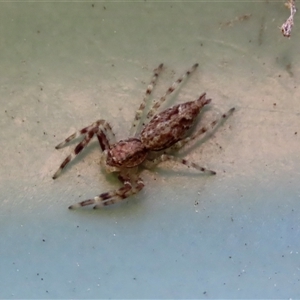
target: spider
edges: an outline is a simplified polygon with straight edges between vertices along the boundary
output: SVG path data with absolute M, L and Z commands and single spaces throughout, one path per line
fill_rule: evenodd
M 126 139 L 117 141 L 114 133 L 108 122 L 102 119 L 97 121 L 73 134 L 55 147 L 57 150 L 63 147 L 70 141 L 82 135 L 84 136 L 82 141 L 77 145 L 73 151 L 62 163 L 52 178 L 56 179 L 64 168 L 86 147 L 94 136 L 98 138 L 99 144 L 103 152 L 101 163 L 105 168 L 108 173 L 115 172 L 123 185 L 118 189 L 103 193 L 93 198 L 69 206 L 69 209 L 92 205 L 96 208 L 102 207 L 117 203 L 143 190 L 144 184 L 143 180 L 138 174 L 139 165 L 147 168 L 151 168 L 164 161 L 173 161 L 193 168 L 207 175 L 215 175 L 216 172 L 202 167 L 195 163 L 183 158 L 179 158 L 170 154 L 171 151 L 180 149 L 187 143 L 210 130 L 211 131 L 215 128 L 233 112 L 236 108 L 231 108 L 228 112 L 212 122 L 207 126 L 203 126 L 190 136 L 187 133 L 194 123 L 202 108 L 212 101 L 206 98 L 206 93 L 204 93 L 196 100 L 187 102 L 173 106 L 159 113 L 156 113 L 159 107 L 164 103 L 166 99 L 180 84 L 183 80 L 191 75 L 199 65 L 195 64 L 172 84 L 161 98 L 153 103 L 146 115 L 146 122 L 142 124 L 142 116 L 145 110 L 146 104 L 156 83 L 157 79 L 163 68 L 163 64 L 160 64 L 155 70 L 152 78 L 147 88 L 142 101 L 135 115 L 130 131 L 130 137 Z

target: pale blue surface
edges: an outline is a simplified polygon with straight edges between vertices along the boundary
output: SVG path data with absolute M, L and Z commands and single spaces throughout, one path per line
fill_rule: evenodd
M 63 3 L 1 3 L 0 76 L 1 101 L 0 120 L 1 155 L 0 168 L 1 191 L 0 212 L 0 298 L 299 298 L 300 292 L 299 137 L 299 32 L 300 16 L 296 15 L 296 25 L 291 40 L 283 39 L 278 28 L 289 15 L 282 3 L 249 3 L 212 2 L 184 3 L 160 2 L 123 3 L 109 2 Z M 174 79 L 194 63 L 199 62 L 199 69 L 170 103 L 192 100 L 205 90 L 213 100 L 202 121 L 210 121 L 216 114 L 235 106 L 237 110 L 212 138 L 182 153 L 188 158 L 217 171 L 217 177 L 206 177 L 171 163 L 163 164 L 152 172 L 144 172 L 145 190 L 120 206 L 98 211 L 85 210 L 67 211 L 69 205 L 117 187 L 117 181 L 100 171 L 99 162 L 100 153 L 96 142 L 54 182 L 51 177 L 61 162 L 74 146 L 57 151 L 53 147 L 74 131 L 100 118 L 110 121 L 119 138 L 125 138 L 154 68 L 162 61 L 166 66 L 153 95 L 160 96 Z

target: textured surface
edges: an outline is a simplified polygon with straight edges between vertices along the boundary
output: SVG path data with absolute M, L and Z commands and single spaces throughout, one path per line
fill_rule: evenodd
M 253 3 L 209 2 L 144 2 L 138 3 L 123 2 L 49 3 L 0 3 L 1 91 L 0 130 L 1 144 L 0 179 L 1 189 L 0 214 L 0 268 L 0 298 L 91 298 L 95 297 L 126 298 L 294 298 L 300 295 L 300 232 L 299 87 L 299 21 L 297 14 L 291 40 L 284 38 L 278 29 L 290 13 L 281 2 L 262 1 Z M 212 100 L 198 125 L 212 120 L 217 112 L 223 112 L 235 105 L 238 111 L 205 143 L 198 142 L 182 152 L 185 157 L 218 172 L 215 177 L 202 176 L 172 162 L 165 163 L 153 172 L 144 171 L 145 189 L 123 205 L 98 211 L 84 210 L 68 211 L 69 205 L 117 187 L 117 181 L 99 168 L 100 152 L 96 140 L 54 182 L 51 177 L 70 149 L 54 150 L 55 145 L 75 131 L 101 118 L 108 119 L 119 138 L 127 137 L 135 111 L 139 106 L 154 68 L 163 62 L 166 67 L 153 92 L 154 96 L 160 96 L 186 67 L 198 62 L 200 67 L 178 93 L 167 101 L 167 105 L 193 100 L 205 91 Z

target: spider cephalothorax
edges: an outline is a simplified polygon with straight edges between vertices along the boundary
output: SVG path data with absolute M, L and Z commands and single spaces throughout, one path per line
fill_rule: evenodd
M 186 136 L 188 131 L 194 123 L 202 108 L 212 100 L 206 98 L 206 93 L 202 94 L 197 100 L 175 105 L 161 112 L 156 114 L 157 110 L 166 99 L 168 95 L 174 91 L 184 78 L 189 76 L 198 66 L 197 63 L 181 77 L 177 79 L 162 97 L 153 104 L 146 116 L 147 121 L 141 130 L 139 130 L 142 115 L 146 106 L 146 102 L 150 95 L 156 82 L 157 78 L 163 67 L 162 63 L 158 68 L 154 70 L 154 75 L 147 89 L 142 102 L 136 113 L 130 133 L 130 138 L 117 141 L 110 125 L 104 120 L 99 120 L 75 133 L 56 146 L 56 150 L 62 148 L 65 144 L 83 134 L 85 138 L 75 147 L 74 152 L 65 159 L 53 177 L 55 180 L 59 175 L 63 168 L 81 152 L 95 135 L 97 136 L 100 146 L 104 153 L 101 161 L 104 165 L 107 172 L 116 172 L 123 186 L 119 189 L 104 193 L 91 199 L 86 200 L 70 206 L 69 208 L 74 208 L 89 205 L 94 205 L 94 208 L 105 206 L 116 203 L 140 191 L 144 186 L 143 180 L 136 173 L 138 166 L 142 165 L 146 167 L 155 165 L 162 161 L 170 160 L 175 161 L 196 169 L 208 175 L 213 175 L 217 173 L 207 169 L 185 159 L 183 159 L 167 154 L 172 150 L 180 149 L 188 142 L 211 129 L 215 128 L 220 122 L 228 117 L 235 109 L 231 109 L 219 119 L 212 122 L 207 126 L 203 126 L 190 136 Z M 157 154 L 157 156 L 153 158 L 153 154 Z
M 112 145 L 107 152 L 106 161 L 106 165 L 122 168 L 131 168 L 141 164 L 145 159 L 147 155 L 147 149 L 139 139 L 135 138 L 128 138 L 130 139 L 120 141 Z

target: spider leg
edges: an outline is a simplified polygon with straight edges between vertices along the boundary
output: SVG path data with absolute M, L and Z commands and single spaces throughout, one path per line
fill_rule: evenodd
M 86 133 L 85 134 L 84 138 L 75 148 L 71 154 L 67 156 L 53 176 L 52 178 L 55 179 L 58 177 L 67 164 L 71 162 L 89 143 L 92 138 L 96 133 L 101 148 L 104 150 L 108 148 L 110 144 L 110 142 L 109 138 L 115 140 L 115 137 L 111 129 L 111 128 L 106 121 L 101 120 L 94 123 L 93 122 L 94 126 L 93 128 L 92 125 L 87 127 L 78 132 L 78 133 L 82 134 Z M 60 145 L 69 141 L 70 141 L 69 137 L 62 143 Z M 76 137 L 73 137 L 76 133 L 70 136 L 74 139 Z M 109 137 L 107 137 L 105 133 L 109 133 Z M 85 132 L 86 128 L 90 129 L 86 132 Z M 102 122 L 99 124 L 100 121 L 103 121 L 103 125 Z M 105 123 L 107 126 L 104 127 Z
M 108 139 L 108 141 L 111 145 L 111 143 L 115 143 L 115 135 L 113 132 L 111 127 L 107 121 L 103 120 L 98 120 L 90 125 L 74 133 L 67 138 L 62 142 L 55 147 L 56 149 L 60 149 L 62 148 L 68 143 L 74 139 L 78 138 L 78 137 L 91 131 L 95 129 L 93 128 L 98 128 L 102 129 L 102 130 Z
M 235 108 L 234 107 L 232 108 L 221 116 L 220 118 L 216 119 L 208 125 L 200 128 L 193 134 L 192 135 L 185 138 L 184 138 L 176 143 L 165 151 L 164 152 L 164 153 L 168 153 L 174 150 L 177 150 L 183 147 L 184 145 L 193 140 L 199 136 L 206 133 L 206 134 L 210 134 L 211 133 L 221 124 L 234 112 Z
M 141 103 L 137 111 L 136 112 L 130 131 L 130 136 L 135 136 L 138 129 L 143 112 L 146 106 L 147 101 L 149 98 L 156 83 L 158 77 L 163 67 L 163 64 L 160 64 L 154 71 L 153 77 L 152 78 L 146 90 L 145 94 Z
M 87 132 L 84 138 L 75 148 L 71 154 L 67 156 L 58 169 L 55 173 L 52 178 L 55 179 L 58 177 L 67 164 L 71 162 L 88 144 L 93 137 L 95 133 L 95 130 L 91 130 Z
M 215 171 L 209 170 L 205 168 L 200 166 L 197 164 L 181 158 L 170 155 L 162 154 L 162 155 L 155 159 L 151 161 L 152 160 L 146 160 L 145 165 L 147 167 L 153 167 L 160 163 L 160 162 L 169 161 L 173 161 L 188 166 L 186 167 L 191 167 L 208 175 L 215 175 L 216 173 Z
M 178 87 L 181 82 L 193 72 L 194 72 L 197 67 L 198 67 L 198 63 L 196 63 L 183 75 L 176 80 L 168 89 L 164 95 L 158 100 L 155 102 L 154 103 L 147 115 L 147 119 L 151 119 L 154 115 L 159 107 L 164 103 L 168 95 L 169 95 Z
M 129 178 L 122 178 L 118 178 L 123 182 L 124 186 L 116 190 L 111 191 L 109 192 L 103 193 L 91 199 L 86 200 L 73 205 L 69 206 L 69 209 L 73 209 L 89 205 L 94 205 L 94 209 L 114 204 L 122 201 L 130 196 L 135 194 L 139 192 L 144 187 L 144 183 L 142 179 L 143 178 L 138 177 L 135 181 L 132 182 Z

